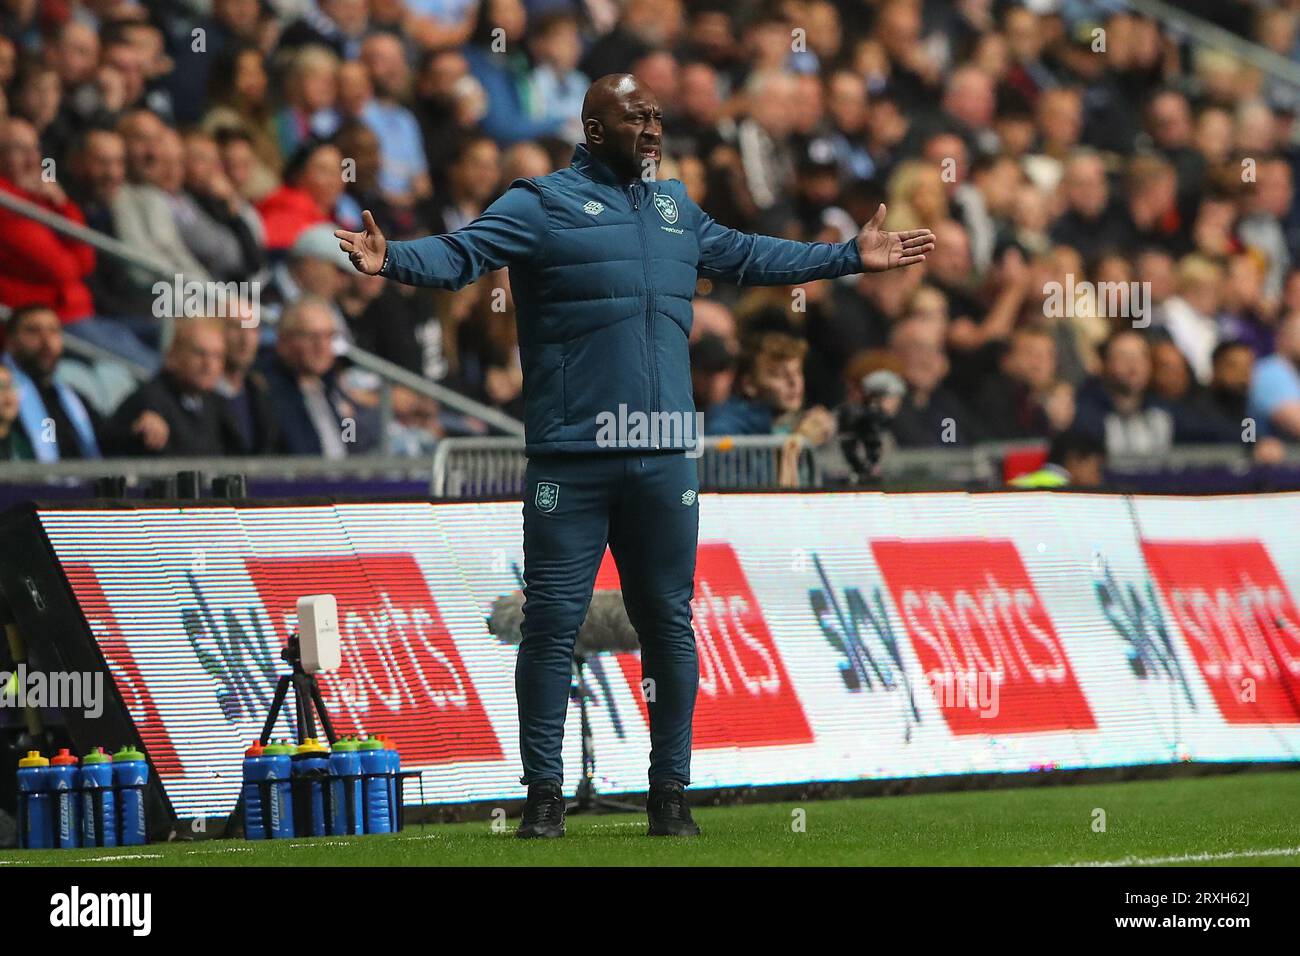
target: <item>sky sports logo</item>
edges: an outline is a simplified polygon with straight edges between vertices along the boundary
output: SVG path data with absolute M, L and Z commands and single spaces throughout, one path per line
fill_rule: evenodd
M 51 898 L 50 926 L 57 928 L 130 928 L 135 937 L 149 936 L 151 931 L 152 894 L 147 892 L 127 893 L 83 892 L 74 884 L 67 893 L 55 893 Z

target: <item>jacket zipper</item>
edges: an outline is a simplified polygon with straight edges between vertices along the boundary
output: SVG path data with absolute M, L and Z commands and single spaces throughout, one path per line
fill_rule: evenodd
M 651 382 L 651 403 L 646 413 L 652 413 L 659 410 L 658 391 L 653 330 L 653 301 L 654 297 L 651 287 L 648 259 L 648 244 L 646 240 L 644 224 L 639 214 L 639 203 L 636 184 L 628 185 L 628 190 L 637 223 L 642 250 L 642 261 L 646 287 L 647 305 L 645 328 L 648 366 Z M 652 449 L 659 449 L 657 436 L 652 436 Z

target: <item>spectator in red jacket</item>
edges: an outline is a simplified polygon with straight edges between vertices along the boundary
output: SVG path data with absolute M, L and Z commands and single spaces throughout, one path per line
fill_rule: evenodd
M 94 270 L 95 254 L 91 246 L 67 238 L 40 223 L 0 207 L 0 300 L 12 308 L 35 304 L 51 305 L 65 325 L 93 316 L 92 296 L 84 279 Z M 43 176 L 43 161 L 35 128 L 23 119 L 11 118 L 0 122 L 0 189 L 81 224 L 85 221 L 81 212 L 52 177 Z
M 28 217 L 0 208 L 0 301 L 14 309 L 30 305 L 44 305 L 54 310 L 70 334 L 138 364 L 152 374 L 160 364 L 158 356 L 121 322 L 97 317 L 87 279 L 95 268 L 95 251 L 90 245 L 70 239 Z M 11 118 L 0 122 L 0 189 L 33 203 L 83 226 L 86 222 L 82 212 L 65 194 L 56 181 L 44 175 L 45 166 L 34 127 L 23 119 Z
M 315 224 L 334 221 L 336 207 L 343 193 L 342 156 L 336 145 L 315 139 L 299 148 L 286 166 L 283 185 L 266 196 L 257 206 L 265 227 L 267 248 L 273 252 L 286 252 L 302 231 Z

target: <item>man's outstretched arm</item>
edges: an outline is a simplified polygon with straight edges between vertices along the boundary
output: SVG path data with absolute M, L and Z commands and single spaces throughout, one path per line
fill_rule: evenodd
M 900 232 L 885 232 L 881 227 L 887 210 L 883 203 L 856 238 L 842 243 L 809 243 L 744 233 L 722 226 L 702 212 L 699 230 L 700 256 L 699 271 L 702 275 L 731 281 L 738 285 L 788 285 L 864 272 L 874 272 L 923 262 L 934 246 L 934 237 L 928 228 Z
M 387 241 L 368 210 L 363 212 L 364 231 L 336 230 L 336 237 L 358 271 L 373 275 L 383 270 L 384 276 L 406 284 L 457 290 L 474 281 L 486 273 L 537 254 L 547 226 L 540 196 L 531 188 L 515 187 L 509 189 L 476 219 L 455 232 L 408 241 Z

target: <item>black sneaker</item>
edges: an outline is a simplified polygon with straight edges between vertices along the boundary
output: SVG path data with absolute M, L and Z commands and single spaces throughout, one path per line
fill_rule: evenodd
M 651 785 L 647 803 L 647 811 L 649 822 L 648 836 L 700 836 L 700 829 L 693 821 L 684 788 L 680 783 L 673 782 Z
M 549 780 L 530 785 L 520 825 L 515 836 L 522 839 L 539 838 L 559 838 L 565 836 L 565 802 L 560 785 Z

